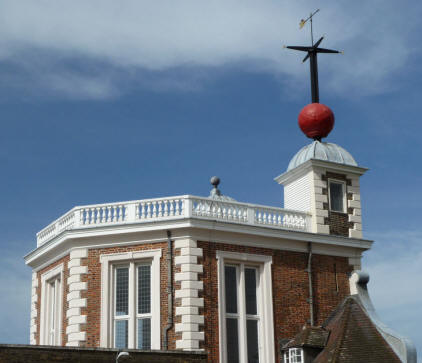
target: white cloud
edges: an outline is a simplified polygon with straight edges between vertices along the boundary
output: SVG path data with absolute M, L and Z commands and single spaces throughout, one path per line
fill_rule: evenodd
M 406 64 L 410 50 L 409 46 L 411 32 L 418 23 L 416 15 L 419 9 L 413 3 L 411 7 L 399 2 L 345 2 L 307 1 L 297 2 L 234 0 L 215 1 L 189 0 L 173 1 L 169 0 L 153 1 L 128 0 L 116 2 L 111 0 L 67 1 L 41 0 L 36 2 L 29 0 L 3 0 L 0 6 L 0 58 L 7 62 L 15 62 L 38 52 L 52 64 L 74 59 L 103 62 L 124 72 L 134 68 L 158 72 L 183 66 L 218 67 L 230 64 L 247 64 L 247 69 L 282 74 L 295 78 L 307 79 L 307 67 L 299 63 L 303 55 L 293 51 L 282 50 L 281 44 L 307 44 L 309 40 L 308 29 L 298 30 L 298 20 L 320 4 L 321 10 L 315 22 L 315 35 L 328 34 L 328 39 L 321 45 L 347 50 L 344 57 L 329 55 L 324 56 L 324 65 L 321 70 L 331 90 L 350 94 L 351 90 L 362 92 L 381 92 L 385 90 L 390 74 L 403 68 Z M 81 93 L 108 97 L 112 93 L 111 86 L 117 86 L 114 78 L 107 84 L 77 73 L 76 82 L 82 82 Z M 55 71 L 67 74 L 52 77 L 52 87 L 69 94 L 69 89 L 55 79 L 75 81 L 70 75 L 69 70 L 61 66 Z M 89 80 L 85 83 L 77 77 L 85 77 Z

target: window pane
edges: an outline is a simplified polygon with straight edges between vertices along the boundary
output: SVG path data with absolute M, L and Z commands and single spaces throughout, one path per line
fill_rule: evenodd
M 116 320 L 115 323 L 115 347 L 118 348 L 127 348 L 128 344 L 128 321 L 126 320 Z
M 247 320 L 247 341 L 248 359 L 248 363 L 258 363 L 259 361 L 258 342 L 258 321 L 256 320 Z
M 129 268 L 116 268 L 116 278 L 115 307 L 117 316 L 124 315 L 128 315 L 128 280 Z
M 138 267 L 138 313 L 143 314 L 150 313 L 151 309 L 150 303 L 151 299 L 151 282 L 150 265 L 142 265 Z
M 302 349 L 300 348 L 291 348 L 289 349 L 290 357 L 290 363 L 303 363 L 302 360 Z
M 225 266 L 225 283 L 226 305 L 226 313 L 237 313 L 237 288 L 236 271 L 236 267 L 232 266 Z
M 145 318 L 141 319 L 138 319 L 138 349 L 142 349 L 147 350 L 151 349 L 151 319 L 149 318 Z
M 237 319 L 229 318 L 226 319 L 227 335 L 227 362 L 230 363 L 238 363 L 239 361 L 239 357 L 238 334 L 238 323 Z
M 252 268 L 245 268 L 245 282 L 246 304 L 246 314 L 256 315 L 257 314 L 257 310 L 256 287 L 256 269 Z
M 330 182 L 330 206 L 331 210 L 336 211 L 342 212 L 344 211 L 343 204 L 343 185 L 342 183 Z

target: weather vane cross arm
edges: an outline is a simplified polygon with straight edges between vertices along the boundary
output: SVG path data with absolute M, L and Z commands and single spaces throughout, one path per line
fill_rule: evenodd
M 305 25 L 308 20 L 310 20 L 311 26 L 311 46 L 284 46 L 286 48 L 294 50 L 307 52 L 307 54 L 303 60 L 304 63 L 309 57 L 310 61 L 310 71 L 311 85 L 312 103 L 319 103 L 319 96 L 318 75 L 317 54 L 320 53 L 342 53 L 342 52 L 335 50 L 323 48 L 318 48 L 324 38 L 325 37 L 321 37 L 314 45 L 313 41 L 312 18 L 319 10 L 319 9 L 313 13 L 305 20 L 302 19 L 300 23 L 301 28 Z

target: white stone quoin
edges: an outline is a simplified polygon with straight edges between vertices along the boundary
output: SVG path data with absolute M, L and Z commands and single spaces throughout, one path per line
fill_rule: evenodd
M 38 314 L 37 310 L 38 294 L 37 295 L 38 282 L 37 273 L 33 271 L 32 276 L 32 280 L 31 299 L 31 303 L 30 324 L 30 344 L 35 346 L 36 342 L 35 336 L 37 332 L 37 326 L 36 319 Z
M 204 340 L 204 332 L 199 332 L 199 326 L 204 324 L 204 316 L 199 313 L 199 308 L 204 306 L 204 299 L 199 297 L 199 291 L 203 290 L 203 282 L 199 280 L 199 276 L 203 271 L 203 265 L 198 263 L 198 257 L 202 257 L 202 249 L 197 247 L 197 242 L 192 239 L 175 240 L 175 250 L 180 250 L 180 255 L 175 257 L 175 265 L 180 267 L 180 272 L 175 274 L 175 281 L 181 283 L 181 288 L 175 291 L 175 298 L 179 300 L 180 304 L 176 308 L 176 316 L 181 316 L 181 322 L 175 325 L 175 331 L 182 334 L 182 339 L 176 340 L 176 349 L 191 350 L 199 349 L 199 342 Z
M 86 332 L 81 332 L 81 325 L 86 323 L 86 315 L 81 315 L 81 308 L 86 307 L 87 299 L 81 297 L 81 292 L 87 289 L 87 282 L 82 282 L 82 276 L 88 273 L 88 266 L 82 266 L 82 259 L 87 258 L 88 256 L 88 249 L 84 248 L 80 249 L 75 249 L 70 252 L 70 259 L 68 264 L 69 274 L 67 283 L 69 287 L 69 292 L 66 297 L 68 304 L 68 309 L 66 313 L 66 316 L 68 323 L 66 330 L 67 337 L 68 337 L 66 346 L 80 346 L 82 342 L 86 340 Z

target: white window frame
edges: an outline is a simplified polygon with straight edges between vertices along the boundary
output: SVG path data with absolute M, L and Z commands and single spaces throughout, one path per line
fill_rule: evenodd
M 225 363 L 227 355 L 226 346 L 227 342 L 226 331 L 225 294 L 224 275 L 224 269 L 225 265 L 233 265 L 237 264 L 248 265 L 256 267 L 259 275 L 259 286 L 257 298 L 257 304 L 260 327 L 258 330 L 258 346 L 260 358 L 260 362 L 275 363 L 273 309 L 271 268 L 272 262 L 272 257 L 265 255 L 257 255 L 244 253 L 217 251 L 216 255 L 218 272 L 218 295 L 219 299 L 218 303 L 219 313 L 219 357 L 221 363 Z M 246 328 L 240 328 L 238 332 L 239 336 L 239 363 L 247 363 L 247 356 L 245 356 L 247 341 L 246 332 Z M 238 301 L 243 301 L 244 305 L 245 296 L 238 296 Z
M 346 213 L 347 203 L 346 194 L 347 196 L 346 189 L 346 184 L 343 180 L 333 179 L 329 178 L 327 181 L 327 187 L 328 185 L 327 192 L 328 190 L 329 209 L 331 211 L 341 213 Z M 330 187 L 331 189 L 330 183 L 333 183 L 331 182 L 343 185 L 342 186 L 343 194 L 343 209 L 342 211 L 334 210 L 332 209 L 331 204 L 331 198 Z
M 286 363 L 304 363 L 304 352 L 302 348 L 290 348 L 284 352 L 284 357 L 283 362 Z M 300 351 L 300 360 L 299 362 L 296 360 L 297 354 L 294 354 L 298 351 Z M 293 359 L 294 357 L 294 361 Z
M 138 251 L 110 254 L 105 254 L 100 256 L 101 270 L 101 317 L 100 340 L 100 346 L 106 348 L 112 348 L 114 345 L 113 325 L 114 321 L 114 275 L 115 266 L 124 265 L 129 266 L 129 270 L 135 269 L 137 265 L 150 262 L 151 264 L 151 349 L 156 350 L 161 349 L 160 316 L 160 260 L 162 253 L 162 249 L 156 249 L 152 250 Z M 129 300 L 134 302 L 129 304 L 129 316 L 135 320 L 138 315 L 136 309 L 136 283 L 131 283 L 129 278 Z M 128 332 L 128 349 L 136 349 L 136 325 L 133 323 Z
M 64 266 L 63 263 L 46 272 L 41 275 L 41 301 L 40 324 L 40 345 L 53 345 L 60 346 L 62 343 L 62 331 L 63 309 L 63 284 L 64 286 L 63 276 Z M 50 322 L 53 317 L 56 323 L 53 339 L 52 340 L 50 329 L 51 329 Z M 51 284 L 53 281 L 55 285 L 54 296 L 51 296 Z M 54 299 L 54 309 L 52 309 L 51 299 Z

